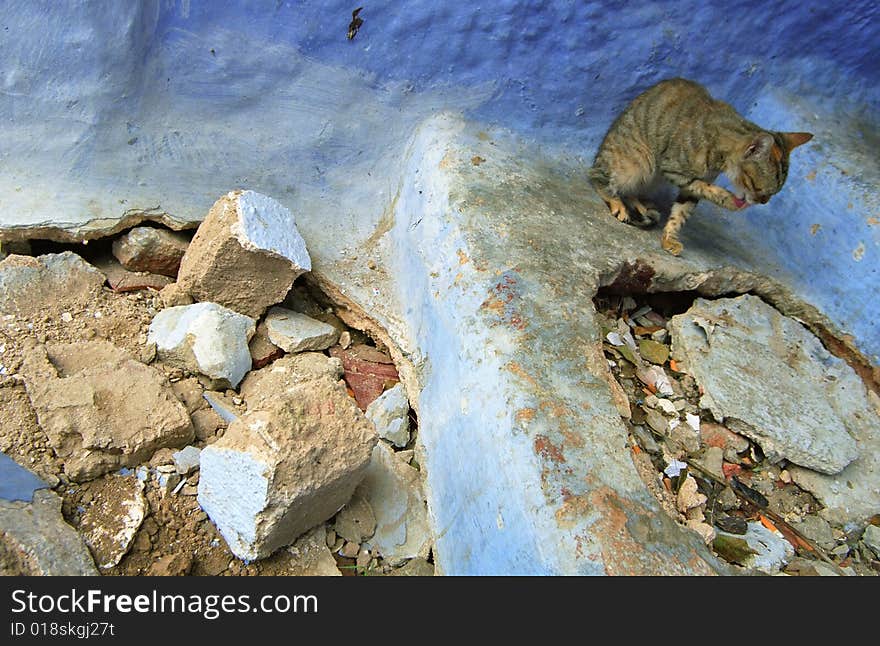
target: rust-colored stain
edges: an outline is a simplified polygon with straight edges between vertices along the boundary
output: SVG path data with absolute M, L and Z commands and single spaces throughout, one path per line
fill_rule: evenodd
M 556 520 L 561 529 L 570 529 L 577 525 L 590 510 L 590 504 L 589 499 L 584 496 L 574 495 L 569 494 L 563 497 L 563 503 L 555 512 Z
M 470 260 L 466 253 L 463 250 L 459 249 L 457 251 L 457 255 L 459 260 L 459 264 L 462 265 L 467 264 Z
M 526 326 L 526 321 L 514 305 L 517 294 L 517 281 L 515 277 L 509 274 L 504 274 L 495 286 L 491 288 L 487 299 L 481 304 L 481 308 L 490 310 L 512 327 L 519 330 L 524 330 Z
M 598 516 L 591 528 L 591 534 L 598 542 L 607 574 L 612 576 L 631 575 L 649 576 L 661 574 L 674 575 L 715 575 L 708 563 L 692 554 L 687 556 L 687 562 L 683 563 L 667 551 L 647 549 L 646 543 L 651 542 L 652 526 L 658 522 L 656 515 L 642 508 L 636 508 L 633 502 L 622 498 L 610 488 L 603 486 L 588 494 L 589 506 Z
M 566 462 L 562 452 L 562 448 L 553 444 L 547 436 L 539 435 L 535 437 L 534 448 L 535 452 L 544 458 L 559 463 Z
M 441 169 L 448 169 L 454 164 L 455 158 L 452 150 L 447 150 L 444 156 L 439 163 L 438 166 Z
M 539 405 L 541 411 L 555 418 L 561 418 L 572 414 L 569 408 L 563 404 L 556 401 L 552 401 L 544 400 Z
M 471 163 L 476 166 L 478 166 L 486 161 L 486 159 L 482 157 L 478 156 L 473 156 L 471 159 Z
M 871 216 L 873 217 L 868 217 L 866 221 L 869 226 L 875 226 L 880 225 L 880 218 Z
M 811 182 L 814 182 L 816 178 L 817 173 L 815 169 L 814 169 L 805 176 L 806 179 Z
M 486 141 L 490 138 L 488 134 L 483 131 L 481 131 L 477 133 L 477 138 L 482 141 Z
M 821 229 L 821 224 L 815 223 L 811 225 L 810 230 L 810 234 L 814 236 L 815 236 L 817 232 Z
M 576 448 L 582 448 L 585 444 L 584 438 L 579 434 L 575 432 L 568 430 L 561 430 L 560 432 L 563 436 L 565 445 L 572 446 Z
M 509 362 L 507 365 L 508 370 L 531 384 L 536 387 L 537 381 L 529 374 L 525 370 L 525 369 L 516 362 Z
M 535 416 L 536 412 L 534 408 L 522 408 L 516 412 L 515 417 L 517 421 L 524 421 L 529 422 L 533 420 Z

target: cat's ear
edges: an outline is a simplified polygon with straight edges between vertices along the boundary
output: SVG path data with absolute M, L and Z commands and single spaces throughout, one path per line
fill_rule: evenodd
M 774 143 L 774 139 L 772 135 L 765 132 L 757 134 L 746 149 L 743 158 L 746 159 L 758 159 L 767 157 Z
M 781 134 L 789 151 L 811 140 L 814 136 L 810 133 L 802 132 L 795 132 L 793 133 L 785 132 Z

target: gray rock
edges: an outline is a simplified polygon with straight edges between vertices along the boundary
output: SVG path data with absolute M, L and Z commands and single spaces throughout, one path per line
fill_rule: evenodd
M 173 454 L 174 463 L 178 473 L 184 476 L 188 475 L 199 468 L 200 455 L 201 450 L 195 446 L 189 445 Z
M 325 349 L 336 343 L 340 332 L 332 326 L 300 313 L 281 307 L 271 307 L 268 312 L 265 319 L 269 341 L 289 353 L 321 350 Z
M 374 424 L 380 438 L 388 440 L 398 447 L 403 447 L 409 442 L 409 404 L 403 384 L 399 383 L 384 392 L 367 407 L 365 414 Z
M 862 540 L 866 546 L 870 548 L 879 559 L 880 557 L 880 527 L 869 523 L 866 527 L 862 536 Z
M 745 567 L 755 569 L 767 574 L 774 574 L 778 572 L 793 558 L 795 553 L 792 545 L 779 534 L 768 529 L 758 522 L 749 522 L 746 534 L 739 536 L 718 530 L 717 534 L 738 539 L 744 539 L 749 547 L 754 553 L 745 557 L 740 564 Z
M 62 499 L 52 491 L 43 489 L 35 491 L 31 502 L 0 500 L 0 575 L 83 576 L 89 576 L 98 574 L 89 551 L 80 535 L 71 526 L 64 522 L 61 512 Z
M 699 461 L 699 464 L 709 472 L 723 482 L 726 478 L 723 471 L 723 449 L 719 447 L 708 447 Z
M 173 307 L 161 311 L 154 318 L 149 327 L 148 342 L 155 343 L 159 358 L 168 363 L 203 375 L 209 379 L 211 388 L 236 387 L 251 367 L 251 358 L 247 343 L 255 331 L 255 320 L 215 303 L 197 303 L 192 305 Z
M 825 550 L 833 549 L 837 544 L 830 524 L 825 520 L 819 516 L 813 514 L 809 514 L 801 521 L 792 524 L 793 528 Z
M 432 532 L 428 521 L 426 504 L 418 471 L 398 458 L 386 444 L 380 442 L 374 448 L 367 472 L 356 492 L 372 506 L 377 522 L 376 530 L 370 541 L 389 564 L 396 565 L 408 559 L 420 556 L 426 558 L 432 544 Z
M 222 197 L 214 204 L 195 234 L 182 260 L 178 274 L 178 285 L 198 301 L 211 301 L 257 319 L 270 306 L 281 302 L 298 276 L 311 269 L 311 261 L 304 241 L 297 229 L 293 214 L 285 207 L 270 197 L 251 191 L 233 191 Z
M 8 501 L 20 501 L 31 502 L 34 492 L 40 489 L 49 488 L 49 485 L 29 470 L 21 466 L 6 454 L 0 452 L 0 499 Z
M 324 525 L 319 525 L 298 539 L 286 549 L 291 557 L 288 567 L 292 576 L 342 576 L 338 568 L 332 553 L 327 545 L 327 533 Z
M 756 296 L 744 295 L 712 301 L 698 299 L 685 314 L 673 317 L 669 325 L 673 340 L 673 353 L 705 391 L 700 403 L 729 428 L 758 442 L 770 460 L 787 459 L 799 465 L 828 474 L 838 473 L 859 456 L 855 439 L 872 421 L 864 415 L 869 409 L 864 387 L 857 375 L 844 361 L 831 355 L 816 338 L 799 323 L 782 315 Z
M 182 446 L 192 441 L 194 434 L 190 419 L 183 404 L 176 398 L 165 376 L 156 369 L 126 357 L 124 353 L 110 344 L 97 342 L 46 346 L 34 345 L 29 348 L 22 370 L 27 392 L 40 424 L 56 454 L 65 461 L 65 473 L 74 481 L 87 480 L 122 466 L 133 466 L 148 460 L 159 448 Z
M 322 359 L 335 370 L 339 363 L 321 355 L 290 355 L 248 376 L 241 389 L 249 411 L 232 422 L 222 438 L 201 451 L 198 501 L 218 528 L 236 557 L 249 560 L 265 557 L 331 517 L 348 501 L 365 474 L 373 447 L 378 440 L 374 430 L 338 379 L 319 369 L 309 375 L 304 373 Z
M 148 507 L 144 494 L 145 483 L 136 477 L 115 475 L 107 477 L 99 490 L 95 492 L 93 500 L 83 515 L 80 524 L 80 530 L 99 568 L 106 569 L 115 566 L 129 550 L 136 534 L 146 515 Z
M 369 503 L 358 495 L 354 495 L 350 501 L 337 513 L 334 523 L 335 533 L 348 541 L 360 544 L 367 538 L 371 537 L 375 531 L 376 525 L 376 519 Z
M 143 271 L 172 277 L 176 276 L 182 258 L 189 244 L 189 238 L 184 234 L 154 227 L 135 227 L 119 237 L 112 243 L 112 252 L 121 265 L 129 271 Z

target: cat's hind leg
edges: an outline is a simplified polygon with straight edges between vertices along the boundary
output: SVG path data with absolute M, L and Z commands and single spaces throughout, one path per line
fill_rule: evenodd
M 589 177 L 592 185 L 598 194 L 608 206 L 612 215 L 622 222 L 639 226 L 651 226 L 657 219 L 651 220 L 653 209 L 643 204 L 636 196 L 649 181 L 654 172 L 653 164 L 644 160 L 636 162 L 621 159 L 602 151 L 593 167 L 589 170 Z

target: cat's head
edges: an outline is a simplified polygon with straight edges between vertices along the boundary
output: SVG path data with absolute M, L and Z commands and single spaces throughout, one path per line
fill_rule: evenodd
M 770 197 L 779 191 L 786 181 L 789 164 L 789 155 L 792 149 L 809 141 L 814 136 L 810 133 L 760 132 L 745 147 L 733 173 L 731 179 L 737 190 L 742 193 L 737 197 L 744 198 L 748 204 L 766 203 Z

